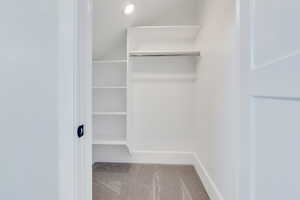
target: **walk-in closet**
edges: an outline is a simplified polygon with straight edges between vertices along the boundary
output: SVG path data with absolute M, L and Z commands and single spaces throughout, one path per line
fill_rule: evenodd
M 93 0 L 93 59 L 92 68 L 91 103 L 93 166 L 93 200 L 131 200 L 138 199 L 207 200 L 217 195 L 208 173 L 212 173 L 218 181 L 223 181 L 225 177 L 218 177 L 218 171 L 234 169 L 236 163 L 230 162 L 221 167 L 224 156 L 234 157 L 234 151 L 231 147 L 229 130 L 233 124 L 220 124 L 219 128 L 225 130 L 225 135 L 216 135 L 221 131 L 211 129 L 217 127 L 213 124 L 225 120 L 228 113 L 226 109 L 234 106 L 233 102 L 227 100 L 234 97 L 234 93 L 227 96 L 222 91 L 234 89 L 235 75 L 230 72 L 234 67 L 233 49 L 234 2 L 229 0 L 223 2 L 195 0 L 168 0 L 160 1 L 134 0 L 130 1 L 114 0 Z M 234 183 L 217 182 L 222 187 L 231 187 Z M 233 175 L 225 172 L 226 180 L 234 180 Z M 224 155 L 212 154 L 217 149 L 223 151 Z M 219 120 L 214 117 L 217 112 L 222 113 Z

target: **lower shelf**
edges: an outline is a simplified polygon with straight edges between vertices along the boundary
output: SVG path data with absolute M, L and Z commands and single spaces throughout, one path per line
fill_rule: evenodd
M 97 115 L 124 115 L 128 114 L 125 112 L 95 112 L 92 114 L 96 116 Z
M 93 143 L 95 145 L 127 145 L 127 142 L 124 140 L 94 140 Z

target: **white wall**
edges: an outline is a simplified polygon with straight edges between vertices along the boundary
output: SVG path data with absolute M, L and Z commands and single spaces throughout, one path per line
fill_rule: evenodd
M 237 169 L 236 144 L 239 127 L 239 87 L 238 68 L 233 59 L 234 48 L 234 39 L 235 7 L 235 0 L 220 1 L 216 0 L 204 0 L 199 9 L 201 10 L 199 18 L 202 29 L 201 29 L 198 40 L 198 44 L 201 51 L 201 58 L 198 64 L 198 68 L 197 93 L 198 97 L 197 101 L 198 105 L 197 110 L 198 138 L 199 142 L 197 152 L 197 156 L 202 163 L 208 174 L 216 186 L 224 200 L 234 200 L 236 193 L 236 175 Z
M 58 131 L 57 112 L 57 92 L 58 70 L 57 63 L 58 25 L 57 21 L 58 13 L 57 1 L 49 0 L 29 0 L 25 1 L 13 0 L 2 2 L 0 8 L 0 22 L 1 26 L 0 37 L 0 103 L 0 117 L 1 129 L 0 152 L 0 199 L 21 200 L 19 199 L 30 200 L 53 200 L 58 199 L 58 146 L 57 135 Z
M 130 110 L 132 119 L 132 128 L 128 136 L 129 141 L 133 150 L 146 151 L 163 151 L 192 152 L 195 146 L 194 134 L 195 132 L 195 97 L 194 93 L 195 85 L 194 78 L 195 74 L 196 64 L 194 57 L 170 57 L 151 57 L 131 58 L 130 63 L 132 80 L 131 81 L 131 100 L 132 110 Z

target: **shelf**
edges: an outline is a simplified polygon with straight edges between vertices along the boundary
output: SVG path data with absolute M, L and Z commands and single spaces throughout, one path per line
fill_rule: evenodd
M 124 86 L 94 86 L 93 89 L 125 89 L 128 87 Z
M 189 75 L 133 75 L 131 80 L 134 81 L 195 81 L 197 78 L 197 76 L 193 74 Z
M 195 48 L 195 44 L 197 40 L 199 34 L 200 28 L 199 26 L 142 26 L 140 27 L 136 27 L 128 28 L 128 48 L 129 56 L 200 56 L 200 50 Z
M 96 116 L 97 115 L 111 115 L 109 116 L 115 115 L 119 115 L 117 116 L 122 115 L 127 115 L 127 113 L 125 112 L 95 112 L 92 114 Z
M 159 51 L 155 50 L 151 51 L 147 50 L 148 51 L 130 51 L 129 54 L 131 56 L 200 56 L 200 51 L 198 50 L 161 50 Z
M 97 145 L 127 145 L 127 142 L 124 140 L 96 140 L 92 142 L 94 143 L 92 144 Z
M 96 64 L 102 64 L 117 63 L 125 63 L 128 61 L 126 60 L 93 60 L 93 63 Z

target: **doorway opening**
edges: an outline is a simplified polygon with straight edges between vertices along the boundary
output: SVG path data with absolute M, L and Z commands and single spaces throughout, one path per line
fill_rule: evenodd
M 237 167 L 234 137 L 238 129 L 235 120 L 239 113 L 239 109 L 229 110 L 236 106 L 238 93 L 237 74 L 233 73 L 237 67 L 234 63 L 234 48 L 233 31 L 235 27 L 235 3 L 229 0 L 222 3 L 223 7 L 218 3 L 211 1 L 188 0 L 146 1 L 97 0 L 93 2 L 91 20 L 92 24 L 84 23 L 83 27 L 90 25 L 92 38 L 83 31 L 82 35 L 92 42 L 88 46 L 85 39 L 82 53 L 90 52 L 92 59 L 90 72 L 80 72 L 85 75 L 89 87 L 84 87 L 89 98 L 82 97 L 87 105 L 88 133 L 91 143 L 93 174 L 92 187 L 93 191 L 92 200 L 135 199 L 175 199 L 196 200 L 223 199 L 222 189 L 229 188 L 226 199 L 234 196 L 236 192 L 236 173 L 232 173 Z M 234 120 L 227 123 L 223 123 L 230 115 Z M 227 158 L 230 162 L 222 162 Z M 225 180 L 232 180 L 228 184 Z

